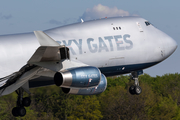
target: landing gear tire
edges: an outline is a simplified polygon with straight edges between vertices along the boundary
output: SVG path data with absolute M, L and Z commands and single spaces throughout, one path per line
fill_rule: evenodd
M 141 94 L 142 90 L 140 86 L 136 86 L 132 85 L 129 89 L 130 94 L 134 95 L 134 94 L 138 95 Z
M 18 117 L 19 116 L 18 111 L 18 107 L 14 107 L 12 110 L 12 112 L 13 116 Z
M 137 93 L 137 95 L 141 94 L 142 90 L 140 86 L 135 86 L 134 91 L 136 95 Z
M 23 107 L 14 107 L 12 110 L 13 117 L 14 116 L 16 117 L 21 116 L 22 117 L 26 115 L 26 109 Z
M 23 107 L 18 107 L 18 115 L 22 117 L 26 115 L 26 109 Z
M 27 107 L 30 106 L 31 102 L 31 99 L 29 97 L 25 97 L 25 99 L 24 97 L 22 102 L 23 106 Z
M 134 95 L 135 93 L 134 88 L 135 90 L 135 86 L 133 85 L 131 86 L 130 86 L 129 90 L 130 94 Z

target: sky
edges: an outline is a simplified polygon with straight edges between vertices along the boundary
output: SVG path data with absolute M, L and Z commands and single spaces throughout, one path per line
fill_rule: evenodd
M 0 0 L 0 35 L 30 32 L 37 30 L 44 30 L 56 27 L 78 22 L 82 19 L 85 21 L 93 19 L 97 19 L 106 17 L 123 16 L 139 16 L 144 18 L 151 22 L 156 27 L 170 36 L 176 41 L 178 45 L 180 45 L 180 16 L 179 11 L 180 13 L 180 6 L 179 8 L 180 1 L 176 0 L 150 0 L 152 1 L 144 0 L 145 1 L 139 0 L 88 0 L 28 0 L 13 0 Z M 160 76 L 165 74 L 174 73 L 180 73 L 180 51 L 179 46 L 174 53 L 168 58 L 162 62 L 150 68 L 144 70 L 144 72 L 152 76 Z

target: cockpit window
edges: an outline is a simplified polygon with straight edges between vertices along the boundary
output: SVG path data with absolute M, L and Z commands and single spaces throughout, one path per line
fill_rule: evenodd
M 147 21 L 145 21 L 146 26 L 148 26 L 152 24 Z

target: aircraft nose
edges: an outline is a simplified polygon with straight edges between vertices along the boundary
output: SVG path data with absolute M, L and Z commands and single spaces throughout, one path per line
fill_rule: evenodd
M 166 36 L 163 41 L 165 50 L 165 53 L 167 57 L 171 55 L 176 49 L 177 48 L 177 44 L 175 40 L 168 36 Z

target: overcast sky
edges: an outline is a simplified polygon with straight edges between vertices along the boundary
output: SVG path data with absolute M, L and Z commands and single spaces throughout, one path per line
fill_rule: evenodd
M 81 17 L 85 21 L 87 20 L 107 17 L 120 16 L 140 16 L 148 20 L 159 29 L 171 36 L 180 45 L 180 24 L 179 26 L 180 20 L 180 1 L 176 0 L 152 0 L 150 1 L 144 0 L 145 1 L 139 0 L 88 0 L 31 0 L 27 1 L 23 0 L 0 0 L 0 35 L 6 34 L 10 34 L 27 32 L 31 32 L 35 30 L 44 30 L 55 27 L 62 26 L 68 24 L 80 22 Z M 146 69 L 144 72 L 152 76 L 161 75 L 168 73 L 180 73 L 180 51 L 178 47 L 177 50 L 169 58 L 157 65 L 153 67 Z

